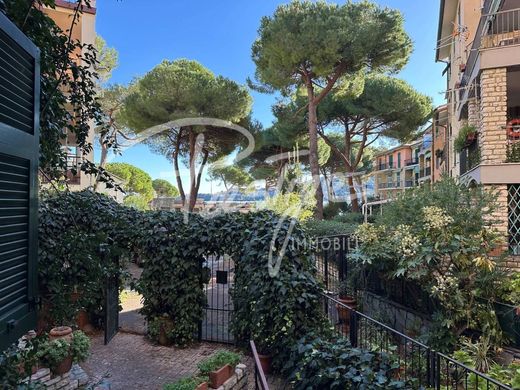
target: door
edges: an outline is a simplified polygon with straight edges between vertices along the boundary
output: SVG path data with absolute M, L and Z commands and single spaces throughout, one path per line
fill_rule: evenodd
M 14 342 L 29 330 L 36 327 L 37 279 L 37 184 L 39 149 L 39 50 L 4 14 L 0 13 L 0 351 Z

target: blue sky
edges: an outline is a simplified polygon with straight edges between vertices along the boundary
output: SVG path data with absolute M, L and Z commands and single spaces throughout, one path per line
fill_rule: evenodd
M 277 6 L 286 2 L 270 0 L 150 0 L 146 1 L 130 0 L 97 0 L 97 32 L 106 40 L 108 45 L 116 48 L 119 53 L 119 66 L 114 72 L 110 82 L 127 84 L 134 78 L 144 74 L 165 59 L 187 58 L 199 61 L 215 73 L 228 77 L 240 83 L 245 83 L 246 78 L 254 75 L 255 67 L 250 55 L 251 45 L 256 38 L 261 16 L 272 14 Z M 446 86 L 442 76 L 443 64 L 436 64 L 434 60 L 438 18 L 439 0 L 376 0 L 381 5 L 399 9 L 405 15 L 406 29 L 414 41 L 414 52 L 408 65 L 399 75 L 421 92 L 433 97 L 435 105 L 444 104 L 442 92 Z M 124 151 L 123 155 L 113 161 L 124 161 L 137 166 L 148 172 L 154 178 L 165 178 L 175 183 L 172 166 L 164 157 L 151 153 L 143 144 Z M 253 116 L 267 126 L 272 122 L 271 107 L 275 100 L 274 95 L 264 95 L 252 92 L 254 103 Z M 212 187 L 205 179 L 201 186 L 201 192 L 209 192 Z M 213 191 L 220 188 L 213 182 Z

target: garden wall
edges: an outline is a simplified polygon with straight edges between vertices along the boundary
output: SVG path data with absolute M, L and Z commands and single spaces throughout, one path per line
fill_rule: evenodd
M 40 384 L 47 390 L 77 389 L 81 386 L 87 385 L 88 381 L 88 376 L 76 363 L 69 372 L 59 376 L 51 376 L 50 368 L 41 368 L 36 373 L 31 376 L 31 382 Z
M 221 386 L 216 390 L 242 390 L 248 388 L 248 376 L 247 369 L 246 365 L 242 364 L 238 364 L 235 370 L 235 374 L 229 379 Z
M 410 336 L 415 336 L 425 334 L 430 326 L 430 320 L 423 314 L 414 311 L 402 305 L 367 291 L 362 291 L 360 294 L 363 313 L 385 324 L 400 332 Z

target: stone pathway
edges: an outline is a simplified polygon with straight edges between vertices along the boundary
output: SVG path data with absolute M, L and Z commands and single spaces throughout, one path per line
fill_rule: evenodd
M 106 377 L 111 385 L 111 390 L 152 389 L 161 389 L 164 384 L 172 382 L 180 378 L 189 376 L 197 372 L 197 363 L 218 350 L 225 348 L 221 345 L 202 343 L 184 349 L 154 345 L 144 337 L 138 335 L 125 333 L 118 333 L 106 347 L 103 342 L 103 334 L 98 334 L 93 337 L 92 342 L 91 357 L 81 365 L 91 378 L 90 382 L 97 382 Z

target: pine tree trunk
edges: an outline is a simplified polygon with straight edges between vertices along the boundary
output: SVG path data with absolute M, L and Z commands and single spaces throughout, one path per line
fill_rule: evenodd
M 308 120 L 309 142 L 309 161 L 315 192 L 316 205 L 315 214 L 315 218 L 321 220 L 323 219 L 323 192 L 321 184 L 318 154 L 318 145 L 317 122 L 317 108 L 314 99 L 312 84 L 307 86 L 308 94 Z

